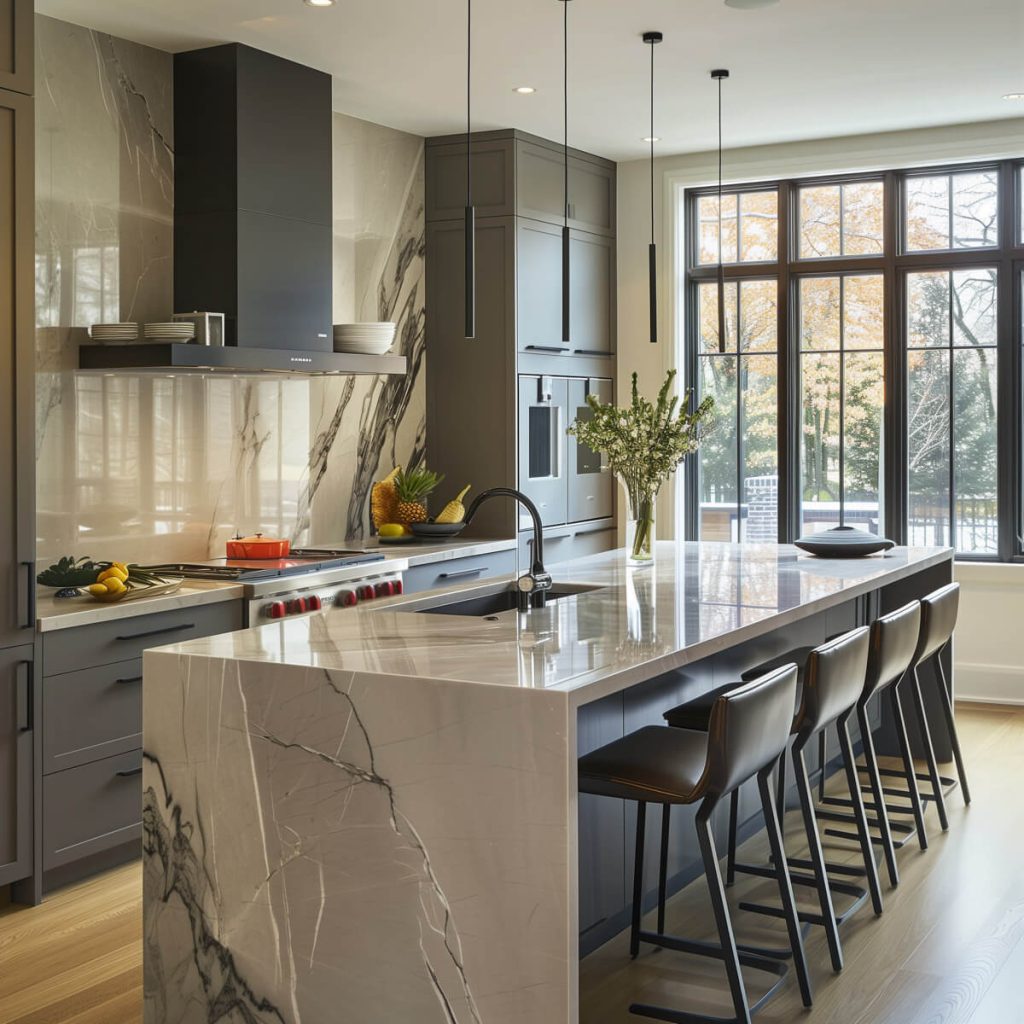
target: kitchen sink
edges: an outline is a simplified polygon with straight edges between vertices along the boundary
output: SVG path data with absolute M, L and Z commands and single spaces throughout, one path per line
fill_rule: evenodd
M 494 615 L 518 608 L 518 592 L 513 588 L 506 588 L 494 592 L 481 594 L 474 596 L 460 596 L 450 601 L 412 609 L 420 613 L 452 615 L 474 617 L 482 617 Z M 550 604 L 559 600 L 597 589 L 597 586 L 577 585 L 556 585 L 546 593 L 546 604 Z

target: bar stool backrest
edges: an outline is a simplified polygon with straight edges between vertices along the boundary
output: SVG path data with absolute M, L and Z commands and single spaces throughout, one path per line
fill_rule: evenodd
M 939 589 L 921 599 L 922 610 L 921 625 L 918 642 L 913 659 L 913 664 L 917 666 L 944 646 L 952 636 L 957 620 L 960 585 L 954 582 Z
M 875 620 L 871 628 L 867 676 L 862 696 L 864 701 L 880 689 L 902 678 L 912 662 L 920 635 L 921 614 L 921 602 L 915 599 L 902 607 Z
M 709 723 L 707 763 L 705 769 L 706 791 L 718 796 L 725 795 L 764 768 L 777 760 L 787 744 L 792 722 L 792 711 L 796 698 L 798 671 L 796 663 L 783 666 L 740 686 L 717 698 L 712 707 Z
M 814 649 L 809 656 L 804 676 L 803 696 L 796 722 L 797 731 L 807 735 L 819 731 L 855 705 L 864 688 L 867 668 L 869 644 L 869 628 L 864 625 L 847 632 Z

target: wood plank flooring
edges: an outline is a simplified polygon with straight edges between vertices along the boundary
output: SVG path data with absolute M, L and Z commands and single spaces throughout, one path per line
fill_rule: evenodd
M 957 709 L 975 802 L 965 810 L 956 791 L 950 801 L 950 832 L 941 834 L 933 811 L 928 814 L 932 847 L 924 854 L 910 844 L 900 853 L 901 885 L 890 891 L 883 872 L 885 911 L 879 920 L 864 906 L 842 931 L 846 968 L 840 975 L 832 974 L 820 929 L 813 929 L 807 945 L 816 995 L 813 1010 L 803 1011 L 793 981 L 755 1019 L 767 1023 L 799 1020 L 808 1024 L 1024 1024 L 1024 708 L 965 705 Z M 0 1023 L 5 1024 L 141 1024 L 141 871 L 132 864 L 51 895 L 41 907 L 0 909 Z M 584 1024 L 636 1024 L 627 1007 L 637 998 L 696 1012 L 725 1013 L 728 1008 L 724 978 L 718 965 L 666 951 L 645 950 L 635 963 L 629 960 L 623 935 L 588 957 L 581 967 L 581 1019 Z M 711 937 L 711 920 L 703 879 L 675 897 L 669 907 L 669 929 L 691 937 Z M 778 944 L 784 939 L 776 923 L 736 910 L 733 917 L 741 940 Z M 746 897 L 771 898 L 771 883 L 745 878 L 730 891 L 731 905 Z M 828 850 L 830 859 L 856 859 L 856 850 L 836 839 Z M 763 843 L 756 838 L 743 848 L 743 859 L 763 856 Z M 748 990 L 755 998 L 764 983 L 755 972 L 748 972 Z M 796 815 L 789 815 L 789 836 L 795 839 L 800 825 Z M 812 907 L 812 892 L 800 893 L 801 903 Z M 408 1024 L 404 1022 L 367 1021 L 359 1024 Z

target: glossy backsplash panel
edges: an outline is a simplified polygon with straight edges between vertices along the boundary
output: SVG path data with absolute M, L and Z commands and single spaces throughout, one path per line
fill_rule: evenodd
M 196 559 L 221 554 L 226 536 L 258 530 L 313 544 L 361 536 L 368 530 L 368 492 L 373 479 L 397 462 L 423 457 L 425 444 L 422 140 L 337 114 L 334 119 L 334 321 L 397 320 L 400 350 L 409 357 L 409 376 L 314 379 L 76 374 L 77 346 L 95 320 L 167 320 L 172 310 L 173 148 L 172 59 L 166 53 L 45 17 L 37 16 L 37 282 L 37 430 L 39 558 L 72 552 L 142 561 Z

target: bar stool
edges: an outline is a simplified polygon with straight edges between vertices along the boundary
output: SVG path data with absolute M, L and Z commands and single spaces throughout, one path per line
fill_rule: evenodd
M 797 686 L 797 666 L 789 665 L 750 683 L 736 687 L 713 703 L 708 731 L 700 733 L 657 726 L 647 726 L 581 757 L 578 762 L 579 792 L 636 801 L 637 817 L 630 952 L 635 958 L 641 941 L 668 949 L 721 959 L 725 964 L 735 1015 L 729 1018 L 713 1017 L 644 1004 L 632 1004 L 629 1012 L 642 1016 L 685 1024 L 750 1024 L 752 1012 L 756 1012 L 778 989 L 788 973 L 788 964 L 736 945 L 709 818 L 718 803 L 750 778 L 757 778 L 770 843 L 777 867 L 776 875 L 803 1004 L 810 1007 L 812 996 L 797 914 L 769 782 L 770 773 L 787 741 Z M 664 934 L 663 918 L 656 933 L 641 930 L 646 803 L 698 805 L 695 824 L 720 943 L 714 944 Z M 776 974 L 779 980 L 752 1006 L 748 1003 L 740 965 Z
M 930 658 L 934 660 L 936 688 L 955 762 L 959 782 L 965 804 L 970 805 L 971 797 L 957 731 L 951 698 L 940 655 L 951 641 L 958 615 L 959 584 L 954 582 L 944 586 L 921 599 L 921 619 L 918 640 L 911 663 L 912 677 L 910 691 L 925 753 L 927 772 L 916 774 L 916 780 L 929 782 L 931 793 L 921 793 L 921 799 L 935 802 L 941 827 L 944 831 L 949 828 L 943 788 L 955 786 L 957 781 L 939 774 L 923 699 L 920 669 Z M 901 776 L 905 774 L 890 769 L 882 769 L 882 775 Z M 894 789 L 889 794 L 906 797 L 909 793 Z M 908 788 L 913 791 L 907 774 Z
M 882 900 L 868 823 L 860 792 L 848 723 L 863 692 L 869 652 L 869 628 L 860 626 L 810 651 L 802 677 L 799 703 L 790 728 L 795 737 L 791 753 L 806 834 L 811 856 L 810 861 L 787 860 L 788 867 L 812 868 L 812 876 L 792 872 L 792 883 L 815 887 L 819 896 L 820 914 L 801 912 L 799 920 L 824 927 L 834 970 L 842 970 L 843 960 L 838 928 L 871 897 L 875 914 L 882 913 Z M 805 758 L 805 747 L 834 724 L 838 734 L 860 841 L 868 889 L 830 879 L 823 853 Z M 671 727 L 694 729 L 709 726 L 705 699 L 699 698 L 666 712 L 664 716 Z M 775 870 L 756 865 L 736 863 L 735 856 L 739 793 L 733 793 L 730 811 L 728 854 L 728 871 L 771 877 Z M 853 896 L 853 903 L 841 914 L 836 913 L 832 900 L 833 891 Z M 772 916 L 780 916 L 777 908 L 742 902 L 740 908 Z M 784 771 L 782 764 L 784 753 L 780 754 L 780 778 Z
M 894 611 L 878 618 L 871 625 L 868 664 L 863 691 L 857 702 L 857 719 L 863 745 L 865 765 L 861 770 L 868 776 L 868 785 L 861 788 L 873 798 L 865 807 L 873 816 L 870 823 L 879 830 L 880 836 L 873 840 L 882 847 L 891 884 L 898 885 L 899 877 L 895 851 L 906 843 L 916 831 L 922 849 L 928 849 L 923 814 L 899 691 L 900 685 L 912 663 L 919 640 L 921 617 L 921 601 L 915 600 Z M 904 777 L 908 787 L 906 793 L 883 788 L 870 720 L 870 706 L 874 696 L 888 693 L 903 764 L 903 771 L 893 773 Z M 853 814 L 819 811 L 819 815 L 827 820 L 855 822 Z M 913 814 L 916 827 L 889 821 L 889 813 Z M 886 804 L 886 795 L 907 795 L 911 807 Z M 859 838 L 852 833 L 826 827 L 826 835 L 849 839 Z M 851 801 L 847 798 L 827 797 L 823 803 L 850 807 Z M 895 843 L 892 834 L 895 829 L 905 834 Z

